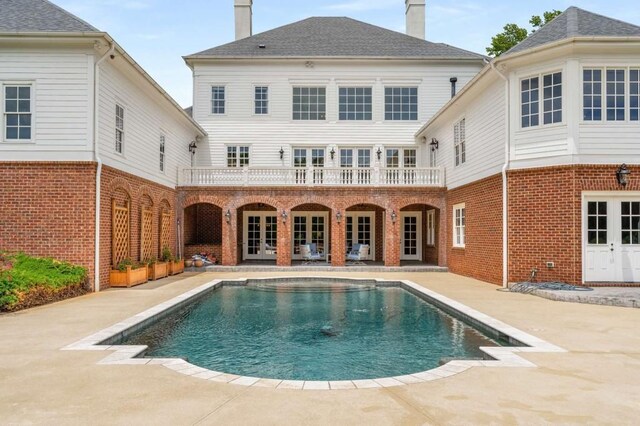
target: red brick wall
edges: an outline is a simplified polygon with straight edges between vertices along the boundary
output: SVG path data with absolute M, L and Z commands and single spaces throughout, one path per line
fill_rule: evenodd
M 582 283 L 582 191 L 640 191 L 640 166 L 631 166 L 630 184 L 624 189 L 617 182 L 615 173 L 619 165 L 580 165 L 576 166 L 552 167 L 510 171 L 508 180 L 509 188 L 509 282 L 516 282 L 528 280 L 534 267 L 538 270 L 537 281 L 561 281 L 576 284 Z M 546 265 L 548 261 L 555 262 L 555 268 L 549 269 Z
M 502 175 L 493 176 L 449 191 L 447 195 L 447 229 L 446 234 L 449 270 L 454 273 L 475 278 L 495 284 L 502 284 Z M 466 213 L 465 248 L 453 248 L 453 205 L 465 203 Z
M 93 282 L 95 201 L 95 164 L 88 162 L 65 163 L 61 162 L 36 162 L 4 163 L 0 162 L 0 250 L 19 251 L 36 256 L 51 257 L 86 267 L 89 272 L 89 277 Z
M 136 261 L 140 261 L 140 222 L 142 206 L 151 204 L 154 213 L 153 218 L 153 244 L 154 256 L 160 256 L 159 240 L 161 211 L 165 209 L 171 213 L 171 240 L 170 247 L 175 256 L 177 252 L 176 215 L 175 209 L 176 203 L 176 191 L 164 186 L 129 174 L 104 165 L 102 170 L 101 189 L 101 217 L 100 276 L 101 288 L 108 288 L 108 275 L 112 265 L 112 199 L 116 199 L 118 203 L 124 203 L 126 199 L 130 200 L 130 258 Z

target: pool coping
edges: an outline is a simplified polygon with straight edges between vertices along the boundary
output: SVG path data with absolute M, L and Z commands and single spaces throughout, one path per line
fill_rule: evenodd
M 155 306 L 62 348 L 65 351 L 114 351 L 97 363 L 101 365 L 160 365 L 184 375 L 206 380 L 237 385 L 284 389 L 307 390 L 339 390 L 383 388 L 410 385 L 432 381 L 455 375 L 474 367 L 506 367 L 535 368 L 535 364 L 521 357 L 518 353 L 551 353 L 566 352 L 566 350 L 520 330 L 447 297 L 408 280 L 389 280 L 372 278 L 320 277 L 302 277 L 336 280 L 363 281 L 372 281 L 381 286 L 399 283 L 401 288 L 435 305 L 449 314 L 457 317 L 493 335 L 523 346 L 479 347 L 491 360 L 452 360 L 437 368 L 406 375 L 373 379 L 334 381 L 310 381 L 269 379 L 237 375 L 214 371 L 194 365 L 181 358 L 136 358 L 149 348 L 145 345 L 112 345 L 107 343 L 134 332 L 163 317 L 226 283 L 230 285 L 242 285 L 250 281 L 261 281 L 255 278 L 225 279 L 216 279 Z M 266 280 L 285 279 L 289 280 L 301 277 L 274 277 Z

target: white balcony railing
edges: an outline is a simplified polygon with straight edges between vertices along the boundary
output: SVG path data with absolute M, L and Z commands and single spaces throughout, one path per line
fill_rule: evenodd
M 440 168 L 312 168 L 269 168 L 255 167 L 233 168 L 209 168 L 198 167 L 181 169 L 179 176 L 179 186 L 299 186 L 318 187 L 332 187 L 351 186 L 366 187 L 370 186 L 415 187 L 445 187 L 444 169 Z

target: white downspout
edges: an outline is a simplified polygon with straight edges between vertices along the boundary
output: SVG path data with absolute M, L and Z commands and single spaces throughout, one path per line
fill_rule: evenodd
M 507 170 L 509 169 L 510 161 L 510 86 L 508 77 L 501 73 L 495 66 L 494 61 L 490 61 L 491 68 L 505 81 L 506 88 L 505 93 L 505 162 L 502 168 L 503 204 L 503 287 L 505 290 L 508 286 L 508 199 Z
M 113 54 L 115 50 L 115 43 L 111 42 L 109 50 L 101 57 L 96 62 L 94 66 L 94 103 L 93 144 L 94 160 L 97 164 L 96 177 L 96 185 L 95 192 L 96 196 L 95 225 L 94 258 L 94 292 L 100 292 L 100 229 L 101 189 L 101 181 L 102 161 L 99 155 L 99 146 L 98 142 L 99 128 L 99 87 L 100 77 L 99 66 L 105 59 Z

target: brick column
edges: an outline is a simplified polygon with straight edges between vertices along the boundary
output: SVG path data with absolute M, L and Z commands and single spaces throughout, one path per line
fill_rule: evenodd
M 394 209 L 388 209 L 385 213 L 385 266 L 389 267 L 400 266 L 400 233 L 401 223 L 399 210 L 395 210 L 397 215 L 395 224 L 391 218 L 391 213 Z
M 227 266 L 234 266 L 238 264 L 237 241 L 237 222 L 238 224 L 237 210 L 233 210 L 228 208 L 223 208 L 222 215 L 222 240 L 221 244 L 222 258 L 222 265 Z M 228 224 L 225 215 L 229 209 L 231 213 L 231 219 Z
M 447 245 L 449 236 L 448 229 L 447 221 L 448 215 L 447 207 L 446 205 L 438 211 L 439 221 L 438 225 L 436 229 L 437 235 L 438 265 L 442 267 L 448 267 L 447 256 Z
M 291 218 L 288 210 L 289 216 L 284 224 L 282 221 L 281 212 L 278 212 L 277 218 L 278 222 L 277 235 L 277 266 L 291 266 Z
M 346 248 L 346 243 L 345 241 L 346 235 L 345 231 L 346 211 L 340 210 L 342 217 L 339 224 L 336 217 L 338 210 L 332 210 L 330 214 L 331 228 L 331 234 L 330 238 L 331 242 L 331 266 L 345 266 Z

